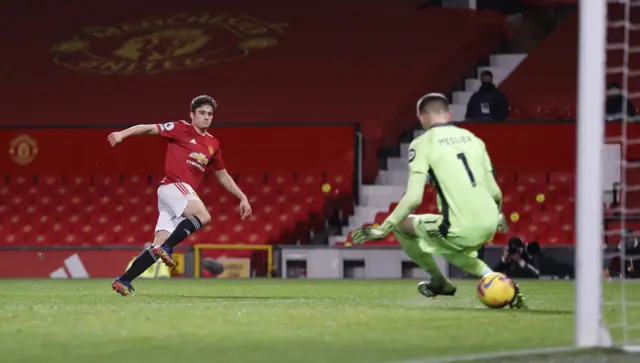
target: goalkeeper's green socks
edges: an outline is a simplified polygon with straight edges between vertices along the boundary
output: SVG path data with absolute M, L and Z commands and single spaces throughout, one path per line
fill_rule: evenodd
M 421 239 L 415 236 L 411 236 L 396 229 L 393 232 L 405 252 L 413 261 L 433 278 L 438 279 L 442 279 L 443 275 L 436 263 L 432 255 L 423 251 L 421 247 Z
M 483 261 L 473 256 L 473 257 L 460 251 L 460 253 L 447 254 L 443 256 L 447 261 L 460 268 L 464 271 L 477 277 L 482 277 L 488 274 L 493 272 Z

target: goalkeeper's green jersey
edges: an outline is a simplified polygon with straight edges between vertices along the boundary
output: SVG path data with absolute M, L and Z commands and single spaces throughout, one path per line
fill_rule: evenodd
M 500 190 L 496 183 L 491 162 L 483 141 L 467 130 L 458 127 L 452 124 L 441 124 L 432 127 L 423 135 L 414 140 L 411 144 L 409 150 L 409 168 L 410 176 L 416 174 L 426 174 L 429 181 L 435 186 L 438 196 L 438 208 L 444 219 L 443 225 L 460 230 L 477 227 L 495 226 L 497 222 L 497 216 L 500 210 L 502 197 Z

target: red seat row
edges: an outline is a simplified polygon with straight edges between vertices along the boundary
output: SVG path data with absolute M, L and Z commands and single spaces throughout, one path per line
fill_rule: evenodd
M 574 221 L 575 217 L 574 182 L 574 174 L 562 173 L 550 174 L 506 174 L 498 175 L 497 179 L 503 193 L 503 212 L 509 221 L 510 231 L 508 235 L 497 233 L 493 241 L 487 241 L 496 244 L 506 244 L 509 235 L 518 235 L 529 241 L 537 241 L 544 245 L 565 245 L 574 243 Z M 439 214 L 436 203 L 436 191 L 432 185 L 426 185 L 423 202 L 415 212 L 419 214 L 430 213 Z M 396 201 L 389 206 L 388 211 L 378 212 L 371 223 L 382 223 L 397 205 Z M 395 237 L 391 235 L 379 243 L 390 245 L 398 244 Z M 606 214 L 613 214 L 613 209 L 605 205 Z M 350 233 L 345 243 L 352 242 Z
M 157 177 L 140 175 L 120 176 L 57 175 L 19 176 L 8 175 L 0 186 L 0 196 L 5 203 L 0 204 L 0 244 L 24 245 L 29 244 L 71 245 L 124 244 L 138 244 L 152 239 L 157 217 Z M 350 213 L 351 207 L 352 176 L 340 175 L 281 174 L 277 175 L 247 175 L 237 176 L 237 182 L 249 197 L 255 215 L 242 222 L 235 210 L 238 202 L 215 181 L 208 181 L 199 193 L 213 217 L 211 224 L 189 238 L 188 242 L 213 243 L 275 243 L 308 242 L 312 231 L 324 229 L 328 212 L 338 208 L 344 213 Z

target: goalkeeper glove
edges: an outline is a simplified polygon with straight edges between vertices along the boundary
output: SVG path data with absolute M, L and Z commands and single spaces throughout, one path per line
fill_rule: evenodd
M 497 231 L 502 233 L 506 233 L 509 231 L 509 227 L 506 219 L 503 213 L 500 213 L 499 216 L 498 226 Z
M 374 240 L 375 241 L 384 239 L 392 231 L 393 227 L 390 223 L 386 223 L 381 226 L 375 225 L 360 228 L 356 230 L 352 233 L 352 242 L 355 244 L 362 244 L 368 241 Z

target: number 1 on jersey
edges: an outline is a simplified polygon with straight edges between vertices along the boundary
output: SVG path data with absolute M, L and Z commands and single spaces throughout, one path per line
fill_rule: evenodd
M 471 182 L 471 184 L 474 188 L 476 186 L 476 182 L 472 171 L 469 166 L 466 156 L 464 153 L 459 153 L 458 155 L 457 153 L 457 158 L 461 160 L 465 168 Z

